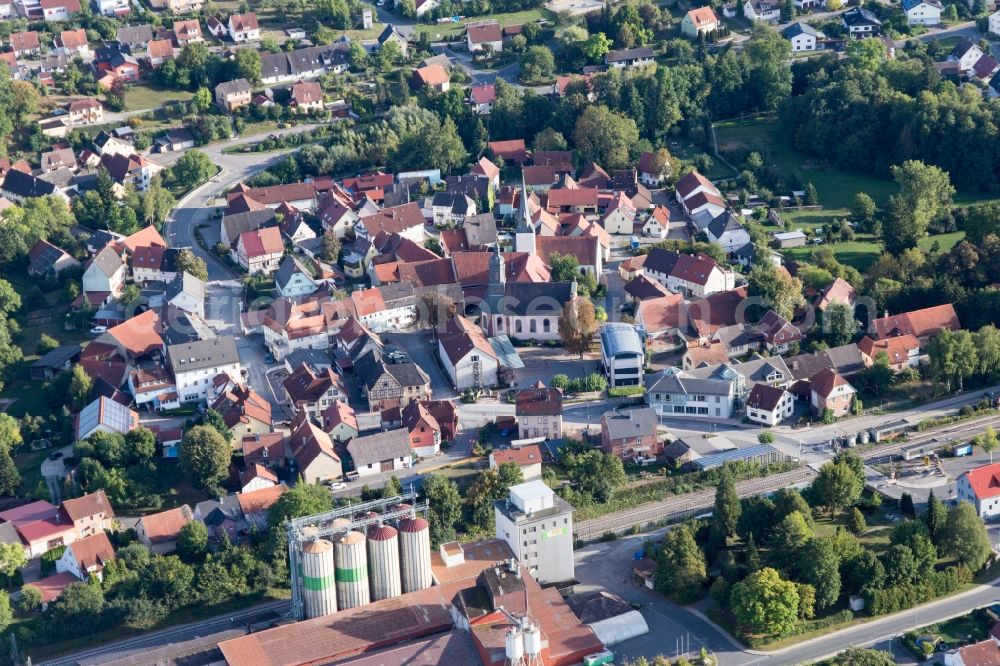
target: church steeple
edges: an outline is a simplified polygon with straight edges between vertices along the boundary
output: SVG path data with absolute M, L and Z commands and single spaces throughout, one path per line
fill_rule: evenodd
M 489 269 L 490 284 L 502 285 L 506 282 L 505 273 L 505 265 L 500 250 L 499 245 L 495 245 L 495 250 L 490 258 Z
M 515 251 L 520 252 L 526 252 L 532 255 L 535 255 L 535 235 L 534 228 L 528 208 L 528 192 L 525 184 L 523 170 L 522 171 L 522 182 L 521 186 L 517 225 L 515 233 Z

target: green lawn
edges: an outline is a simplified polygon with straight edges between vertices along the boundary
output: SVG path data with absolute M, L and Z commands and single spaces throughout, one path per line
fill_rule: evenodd
M 446 39 L 454 39 L 463 35 L 467 25 L 488 20 L 496 20 L 503 27 L 537 21 L 541 19 L 554 20 L 555 16 L 547 10 L 540 8 L 521 11 L 491 14 L 487 16 L 468 17 L 457 23 L 446 23 L 430 25 L 422 24 L 416 26 L 416 31 L 428 33 L 432 41 L 438 41 Z
M 189 100 L 193 97 L 193 93 L 186 91 L 171 90 L 158 88 L 150 85 L 134 84 L 126 93 L 125 98 L 126 110 L 135 110 L 152 109 L 167 103 L 180 100 L 185 101 Z

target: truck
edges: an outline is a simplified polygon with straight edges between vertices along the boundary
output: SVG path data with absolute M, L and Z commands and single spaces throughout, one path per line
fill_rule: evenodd
M 614 654 L 608 650 L 603 650 L 605 651 L 584 656 L 583 662 L 585 666 L 602 666 L 608 664 L 612 664 L 614 660 Z

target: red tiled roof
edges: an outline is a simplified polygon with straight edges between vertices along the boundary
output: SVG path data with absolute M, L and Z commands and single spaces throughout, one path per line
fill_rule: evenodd
M 65 48 L 78 48 L 87 45 L 88 42 L 86 32 L 83 28 L 73 30 L 65 30 L 60 33 L 57 39 L 60 45 Z
M 894 335 L 905 334 L 911 334 L 919 338 L 935 335 L 943 329 L 958 330 L 962 327 L 952 304 L 946 304 L 901 314 L 875 319 L 871 324 L 878 338 L 890 337 Z
M 636 320 L 641 322 L 649 333 L 658 333 L 677 328 L 684 328 L 687 312 L 684 306 L 684 298 L 679 294 L 671 294 L 642 301 L 638 304 L 636 312 Z
M 972 490 L 978 499 L 986 499 L 1000 496 L 1000 463 L 986 465 L 967 471 L 964 475 L 967 479 Z
M 256 14 L 252 12 L 250 12 L 243 14 L 234 14 L 230 16 L 230 21 L 235 31 L 246 31 L 259 29 L 258 20 Z
M 690 10 L 688 13 L 692 23 L 696 28 L 702 26 L 718 22 L 718 19 L 713 9 L 709 6 L 706 6 Z
M 810 380 L 812 390 L 820 396 L 825 398 L 830 396 L 835 388 L 850 384 L 839 373 L 829 368 L 824 368 L 815 374 Z
M 86 494 L 78 498 L 65 500 L 62 504 L 62 509 L 70 519 L 75 522 L 84 518 L 104 514 L 107 519 L 112 519 L 116 516 L 103 488 L 95 492 Z
M 248 258 L 254 258 L 274 254 L 281 254 L 284 250 L 284 243 L 282 239 L 280 229 L 276 227 L 267 227 L 242 233 L 239 240 Z
M 491 161 L 484 156 L 479 159 L 469 172 L 473 175 L 479 175 L 491 180 L 497 178 L 500 173 L 500 169 Z
M 915 336 L 908 334 L 877 340 L 866 336 L 858 343 L 858 347 L 861 352 L 873 360 L 882 352 L 886 352 L 890 364 L 899 364 L 907 361 L 910 350 L 920 349 L 920 343 Z
M 496 101 L 496 90 L 494 85 L 490 84 L 473 85 L 470 89 L 470 98 L 473 104 L 488 104 Z
M 195 518 L 189 506 L 184 505 L 177 508 L 142 517 L 139 521 L 151 543 L 157 543 L 176 540 L 182 527 Z
M 423 85 L 432 86 L 442 85 L 449 82 L 449 76 L 447 71 L 440 65 L 436 64 L 426 66 L 416 69 L 415 73 Z
M 572 189 L 558 188 L 548 190 L 547 208 L 551 213 L 563 207 L 574 206 L 596 206 L 598 201 L 598 190 L 595 188 L 576 188 Z
M 72 551 L 74 557 L 80 565 L 82 571 L 85 572 L 92 567 L 103 569 L 104 564 L 115 559 L 115 551 L 106 533 L 102 531 L 71 543 L 69 547 Z
M 479 44 L 487 42 L 497 42 L 502 40 L 502 33 L 499 23 L 492 22 L 478 25 L 471 25 L 467 27 L 468 37 L 472 44 Z
M 29 583 L 40 590 L 42 598 L 42 603 L 48 603 L 58 598 L 66 587 L 74 583 L 81 583 L 78 579 L 68 572 L 63 572 Z
M 515 415 L 520 416 L 557 416 L 562 414 L 563 408 L 561 391 L 556 388 L 546 388 L 541 387 L 535 388 L 523 389 L 517 392 L 515 399 Z
M 698 331 L 699 335 L 706 336 L 712 334 L 721 327 L 745 322 L 739 321 L 741 313 L 740 306 L 747 297 L 747 290 L 745 286 L 731 290 L 714 293 L 709 296 L 690 303 L 688 307 L 689 319 L 693 327 Z
M 838 277 L 829 285 L 824 289 L 820 298 L 817 303 L 817 307 L 822 310 L 834 303 L 839 303 L 851 306 L 855 302 L 857 295 L 855 289 L 844 279 Z
M 237 495 L 237 500 L 245 516 L 251 514 L 265 512 L 277 501 L 287 488 L 284 484 L 279 484 L 274 486 L 245 493 L 241 493 Z
M 518 447 L 513 447 L 492 452 L 493 461 L 498 466 L 506 462 L 513 462 L 522 466 L 542 462 L 542 454 L 539 444 L 531 444 Z
M 147 46 L 147 53 L 150 58 L 169 58 L 173 56 L 173 45 L 171 41 L 166 39 L 151 40 Z
M 747 406 L 757 409 L 762 409 L 769 412 L 774 410 L 779 404 L 785 393 L 785 389 L 770 386 L 764 383 L 758 383 L 753 386 L 746 402 Z
M 140 356 L 151 353 L 157 349 L 162 349 L 164 344 L 159 332 L 160 324 L 158 314 L 153 310 L 148 310 L 108 330 L 107 334 L 114 338 L 131 356 Z
M 357 419 L 354 410 L 346 403 L 339 401 L 335 401 L 321 412 L 321 420 L 323 428 L 328 433 L 341 424 L 344 424 L 351 428 L 355 431 L 359 431 Z
M 371 239 L 380 231 L 385 231 L 389 233 L 401 233 L 416 226 L 423 226 L 425 220 L 419 206 L 414 201 L 403 205 L 384 208 L 377 213 L 362 217 L 361 221 Z
M 592 236 L 567 237 L 559 236 L 538 236 L 536 240 L 536 253 L 548 265 L 552 253 L 558 253 L 563 256 L 568 255 L 575 256 L 583 266 L 593 266 L 597 264 L 599 242 Z
M 492 141 L 488 143 L 489 150 L 499 157 L 508 160 L 522 160 L 526 158 L 526 147 L 524 139 L 511 139 L 513 140 Z

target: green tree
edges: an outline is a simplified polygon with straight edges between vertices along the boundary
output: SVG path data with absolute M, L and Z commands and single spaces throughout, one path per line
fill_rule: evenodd
M 227 442 L 231 442 L 233 438 L 232 430 L 227 426 L 221 413 L 214 409 L 207 408 L 202 418 L 203 424 L 211 427 L 217 431 Z
M 289 519 L 323 513 L 333 509 L 333 499 L 328 489 L 322 485 L 299 482 L 288 488 L 268 511 L 268 522 L 272 533 L 281 532 L 280 527 Z
M 182 527 L 178 536 L 177 547 L 178 553 L 185 562 L 194 563 L 203 561 L 208 552 L 208 532 L 206 526 L 201 521 L 193 520 Z
M 888 355 L 885 351 L 878 351 L 872 365 L 862 370 L 857 376 L 857 385 L 868 390 L 877 396 L 881 396 L 891 385 L 895 375 L 890 363 Z
M 21 479 L 20 474 L 13 460 L 11 453 L 5 449 L 0 449 L 0 493 L 4 496 L 13 496 L 17 495 L 21 485 Z
M 383 498 L 389 498 L 399 496 L 403 494 L 403 488 L 400 481 L 396 475 L 391 475 L 383 487 Z
M 680 603 L 692 603 L 704 594 L 704 585 L 707 580 L 707 567 L 704 555 L 695 540 L 694 535 L 689 525 L 683 524 L 672 530 L 668 531 L 663 540 L 663 546 L 658 557 L 657 567 L 654 577 L 654 583 L 656 590 L 673 598 Z
M 21 587 L 21 593 L 19 601 L 19 607 L 22 613 L 32 613 L 37 611 L 41 608 L 42 600 L 42 593 L 36 585 L 28 584 Z
M 59 342 L 57 339 L 46 333 L 42 333 L 38 340 L 37 351 L 39 355 L 43 355 L 55 349 L 59 346 Z
M 838 463 L 828 462 L 821 467 L 817 476 L 812 485 L 812 491 L 818 503 L 826 508 L 828 512 L 832 514 L 842 510 L 854 504 L 860 497 L 863 485 L 854 472 L 846 463 Z
M 740 516 L 741 506 L 739 497 L 736 491 L 734 478 L 729 464 L 723 466 L 718 483 L 711 525 L 712 542 L 719 548 L 726 546 L 726 539 L 734 533 Z
M 904 492 L 901 496 L 899 502 L 899 507 L 902 514 L 909 516 L 915 516 L 915 509 L 912 496 L 908 493 Z
M 544 83 L 551 79 L 555 70 L 555 59 L 550 49 L 542 45 L 535 45 L 528 48 L 523 55 L 520 79 L 528 83 Z
M 455 483 L 446 477 L 436 474 L 430 474 L 424 478 L 422 490 L 430 505 L 428 513 L 430 526 L 430 533 L 432 548 L 437 548 L 440 544 L 454 540 L 456 536 L 456 526 L 461 516 L 462 508 L 462 498 Z
M 147 190 L 142 195 L 142 219 L 145 224 L 161 228 L 176 204 L 176 200 L 172 194 L 162 186 L 162 179 L 158 176 L 153 178 Z
M 342 244 L 336 233 L 332 230 L 326 230 L 323 235 L 324 249 L 324 257 L 326 261 L 335 264 L 338 262 Z
M 593 337 L 597 330 L 596 313 L 593 303 L 588 299 L 579 298 L 575 301 L 564 305 L 558 321 L 558 330 L 567 352 L 578 355 L 581 360 L 593 345 Z
M 815 592 L 815 600 L 816 608 L 824 609 L 833 606 L 839 598 L 841 591 L 840 557 L 831 542 L 825 539 L 811 538 L 801 550 L 800 561 L 798 567 L 798 580 L 814 586 Z
M 955 191 L 950 182 L 949 174 L 935 166 L 927 165 L 917 160 L 910 160 L 891 168 L 892 175 L 900 189 L 898 193 L 891 196 L 889 202 L 889 213 L 883 227 L 883 238 L 887 250 L 895 254 L 917 245 L 918 241 L 925 236 L 930 222 L 949 206 Z
M 806 543 L 814 536 L 802 513 L 795 511 L 784 517 L 775 527 L 771 541 L 770 560 L 782 570 L 794 571 L 799 562 L 799 553 Z
M 23 443 L 20 423 L 14 418 L 8 414 L 4 413 L 0 413 L 0 449 L 12 452 Z
M 6 594 L 0 594 L 0 631 L 5 631 L 10 625 L 13 619 L 13 611 L 10 602 L 10 597 Z
M 211 91 L 205 87 L 201 87 L 194 94 L 191 101 L 191 109 L 194 114 L 202 114 L 210 110 L 213 104 L 213 99 Z
M 194 482 L 204 491 L 214 493 L 223 479 L 228 475 L 231 453 L 230 445 L 214 428 L 207 426 L 195 426 L 184 433 L 181 443 L 180 458 L 183 466 L 193 478 Z
M 863 594 L 870 591 L 882 589 L 886 581 L 886 571 L 881 561 L 875 553 L 867 549 L 862 551 L 855 557 L 846 559 L 842 568 L 842 580 L 844 590 L 849 594 Z
M 980 439 L 980 446 L 984 452 L 989 454 L 991 465 L 993 461 L 993 454 L 1000 445 L 1000 439 L 992 426 L 987 425 L 985 430 Z
M 858 331 L 858 324 L 854 317 L 852 307 L 844 303 L 831 303 L 823 312 L 823 337 L 832 348 L 850 344 Z
M 570 451 L 564 454 L 562 462 L 571 481 L 580 492 L 595 499 L 600 502 L 607 502 L 611 500 L 615 491 L 625 483 L 627 479 L 621 460 L 618 456 L 606 453 L 597 449 L 590 449 L 578 452 Z
M 181 249 L 176 255 L 175 262 L 178 272 L 187 273 L 203 281 L 208 281 L 208 276 L 207 266 L 204 260 L 196 256 L 190 249 Z
M 936 549 L 931 540 L 930 535 L 924 523 L 918 520 L 907 520 L 897 525 L 893 530 L 890 540 L 891 544 L 905 545 L 913 553 L 915 578 L 919 580 L 927 580 L 933 572 L 937 557 Z
M 928 498 L 927 509 L 923 515 L 923 519 L 934 542 L 938 544 L 938 536 L 941 532 L 947 519 L 947 509 L 942 501 L 935 496 L 933 490 L 931 490 Z
M 982 520 L 976 513 L 975 508 L 969 502 L 961 502 L 949 510 L 947 519 L 941 532 L 940 544 L 943 554 L 953 557 L 974 572 L 983 566 L 992 551 L 989 538 Z
M 613 42 L 602 32 L 594 32 L 584 41 L 581 48 L 584 55 L 590 63 L 594 63 L 601 62 L 606 54 L 610 51 Z
M 9 580 L 20 570 L 24 568 L 28 562 L 27 556 L 21 544 L 17 543 L 0 543 L 0 573 L 3 573 Z
M 755 23 L 751 38 L 746 44 L 743 54 L 743 61 L 746 67 L 746 91 L 750 108 L 765 110 L 773 110 L 791 94 L 792 82 L 792 72 L 788 66 L 791 50 L 790 42 L 783 38 L 774 28 L 761 23 Z
M 472 524 L 490 534 L 495 532 L 495 518 L 493 502 L 508 497 L 510 486 L 523 482 L 523 474 L 519 465 L 513 462 L 504 462 L 496 469 L 491 469 L 483 471 L 469 489 L 466 498 L 472 509 Z
M 157 443 L 155 434 L 151 431 L 143 427 L 125 433 L 124 440 L 127 451 L 127 456 L 131 464 L 138 463 L 152 459 L 156 455 L 157 449 Z
M 893 666 L 897 663 L 890 652 L 871 649 L 867 649 L 851 647 L 832 658 L 826 662 L 822 662 L 827 666 Z
M 897 544 L 891 546 L 883 557 L 883 563 L 886 574 L 886 582 L 888 586 L 895 586 L 912 583 L 916 574 L 915 560 L 912 551 L 905 545 Z
M 798 616 L 798 594 L 795 583 L 783 580 L 777 570 L 765 568 L 750 575 L 743 581 L 733 586 L 730 598 L 732 612 L 738 623 L 750 633 L 774 637 L 784 635 L 795 626 Z
M 879 40 L 873 40 L 870 44 L 863 40 L 849 40 L 846 46 L 846 50 L 849 62 L 854 66 L 869 71 L 876 71 L 886 60 L 886 45 Z
M 769 308 L 790 322 L 796 307 L 804 303 L 801 281 L 797 278 L 792 278 L 784 271 L 779 272 L 771 262 L 757 262 L 748 274 L 748 296 L 752 299 L 747 311 L 748 316 L 755 321 L 761 318 Z
M 867 525 L 864 517 L 860 510 L 855 506 L 849 516 L 847 526 L 852 533 L 856 535 L 862 535 L 867 529 Z
M 78 411 L 84 407 L 93 387 L 93 381 L 81 365 L 74 365 L 72 371 L 67 395 L 68 399 L 68 405 L 72 411 Z
M 852 216 L 856 221 L 863 222 L 869 222 L 874 220 L 877 211 L 877 207 L 873 198 L 865 192 L 860 192 L 856 194 L 851 208 Z
M 567 150 L 568 146 L 566 139 L 560 132 L 550 127 L 547 127 L 534 136 L 533 147 L 535 151 L 550 151 Z
M 750 534 L 747 540 L 746 545 L 745 564 L 748 573 L 754 573 L 761 570 L 762 566 L 760 555 L 755 542 L 753 534 Z
M 207 154 L 197 150 L 192 149 L 185 152 L 169 170 L 169 176 L 168 181 L 176 187 L 185 191 L 195 188 L 212 178 L 217 172 L 218 168 Z
M 577 120 L 573 133 L 574 143 L 583 160 L 596 162 L 607 169 L 627 168 L 631 163 L 631 153 L 639 139 L 639 132 L 635 121 L 628 117 L 603 105 L 598 104 L 587 107 Z

